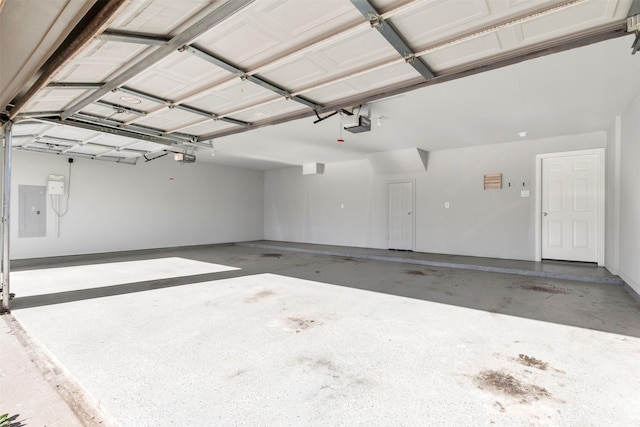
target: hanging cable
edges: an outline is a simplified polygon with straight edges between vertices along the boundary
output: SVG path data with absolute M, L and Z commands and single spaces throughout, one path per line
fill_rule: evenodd
M 53 198 L 53 194 L 50 194 L 51 204 L 52 204 L 52 208 L 56 215 L 60 218 L 66 215 L 68 211 L 69 207 L 70 190 L 71 184 L 71 166 L 73 162 L 73 158 L 69 158 L 68 182 L 67 189 L 67 196 L 66 200 L 65 209 L 63 213 L 59 213 L 59 206 L 55 205 L 54 207 Z M 58 200 L 59 202 L 59 196 L 57 196 Z
M 339 138 L 337 139 L 337 143 L 339 144 L 343 144 L 344 142 L 343 135 L 342 137 L 343 125 L 343 113 L 341 110 L 339 113 L 340 122 L 339 120 Z

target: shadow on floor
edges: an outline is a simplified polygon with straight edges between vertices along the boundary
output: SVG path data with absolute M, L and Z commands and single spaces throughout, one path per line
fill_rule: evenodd
M 242 270 L 131 283 L 105 287 L 26 297 L 17 296 L 12 302 L 13 310 L 131 293 L 264 273 L 270 273 L 342 286 L 485 311 L 493 315 L 507 315 L 632 336 L 640 338 L 640 307 L 622 286 L 608 284 L 480 271 L 380 261 L 349 256 L 336 256 L 302 252 L 278 251 L 245 246 L 214 245 L 205 246 L 72 257 L 22 262 L 18 269 L 44 268 L 146 259 L 173 256 L 238 267 Z

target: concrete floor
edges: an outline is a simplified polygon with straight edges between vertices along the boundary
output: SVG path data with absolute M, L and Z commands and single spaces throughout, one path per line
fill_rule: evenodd
M 600 268 L 552 263 L 538 264 L 481 259 L 470 260 L 439 256 L 304 245 L 275 248 L 274 242 L 255 242 L 249 245 L 196 247 L 17 262 L 13 264 L 13 315 L 122 426 L 190 425 L 640 425 L 640 306 Z M 586 281 L 434 266 L 434 261 L 573 275 Z M 63 282 L 49 281 L 43 295 L 33 289 L 34 277 L 53 267 Z M 159 277 L 149 278 L 149 261 L 176 257 Z M 362 255 L 422 260 L 431 264 L 374 261 Z M 110 269 L 93 265 L 108 262 L 124 275 L 108 277 Z M 82 274 L 82 269 L 102 269 L 100 276 Z M 74 282 L 61 268 L 78 273 Z

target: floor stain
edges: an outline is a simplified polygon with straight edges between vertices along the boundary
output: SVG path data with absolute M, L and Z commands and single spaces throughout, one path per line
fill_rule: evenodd
M 542 370 L 547 370 L 549 364 L 545 362 L 534 357 L 529 356 L 524 354 L 519 354 L 519 357 L 515 360 L 523 365 L 530 367 L 536 368 Z
M 419 270 L 408 270 L 404 272 L 406 273 L 404 274 L 413 275 L 417 275 L 423 276 L 427 275 L 423 272 Z
M 356 264 L 360 264 L 364 261 L 363 260 L 350 257 L 338 256 L 332 256 L 332 258 L 334 261 L 341 262 L 350 262 Z
M 278 253 L 265 253 L 261 254 L 261 257 L 268 258 L 281 258 L 282 256 L 282 254 Z
M 300 333 L 303 330 L 309 329 L 310 327 L 318 325 L 320 323 L 313 319 L 304 318 L 300 317 L 289 317 L 287 320 L 290 327 L 295 330 L 296 333 Z
M 475 378 L 479 388 L 495 392 L 503 393 L 516 399 L 521 403 L 528 403 L 539 400 L 542 398 L 551 398 L 552 396 L 546 389 L 533 384 L 529 384 L 519 380 L 507 372 L 491 370 L 486 370 L 479 373 Z
M 346 396 L 352 394 L 354 389 L 367 388 L 375 386 L 374 382 L 368 378 L 360 376 L 351 372 L 345 367 L 340 366 L 328 358 L 324 357 L 313 357 L 299 356 L 296 360 L 296 365 L 301 365 L 306 369 L 315 372 L 324 376 L 326 380 L 324 385 L 320 386 L 318 390 L 328 392 L 329 394 L 322 395 L 326 398 L 337 398 Z
M 520 288 L 522 289 L 553 294 L 570 294 L 570 292 L 566 289 L 554 287 L 555 286 L 536 284 L 530 284 L 528 285 L 521 285 Z
M 228 376 L 229 379 L 239 377 L 243 375 L 248 371 L 246 370 L 238 370 L 232 374 Z
M 256 303 L 266 298 L 276 295 L 276 293 L 272 290 L 264 290 L 244 299 L 245 303 Z

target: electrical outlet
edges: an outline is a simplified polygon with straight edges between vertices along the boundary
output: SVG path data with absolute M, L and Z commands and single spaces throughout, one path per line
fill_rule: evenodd
M 448 209 L 450 207 L 450 203 L 448 201 L 444 203 L 444 207 Z

